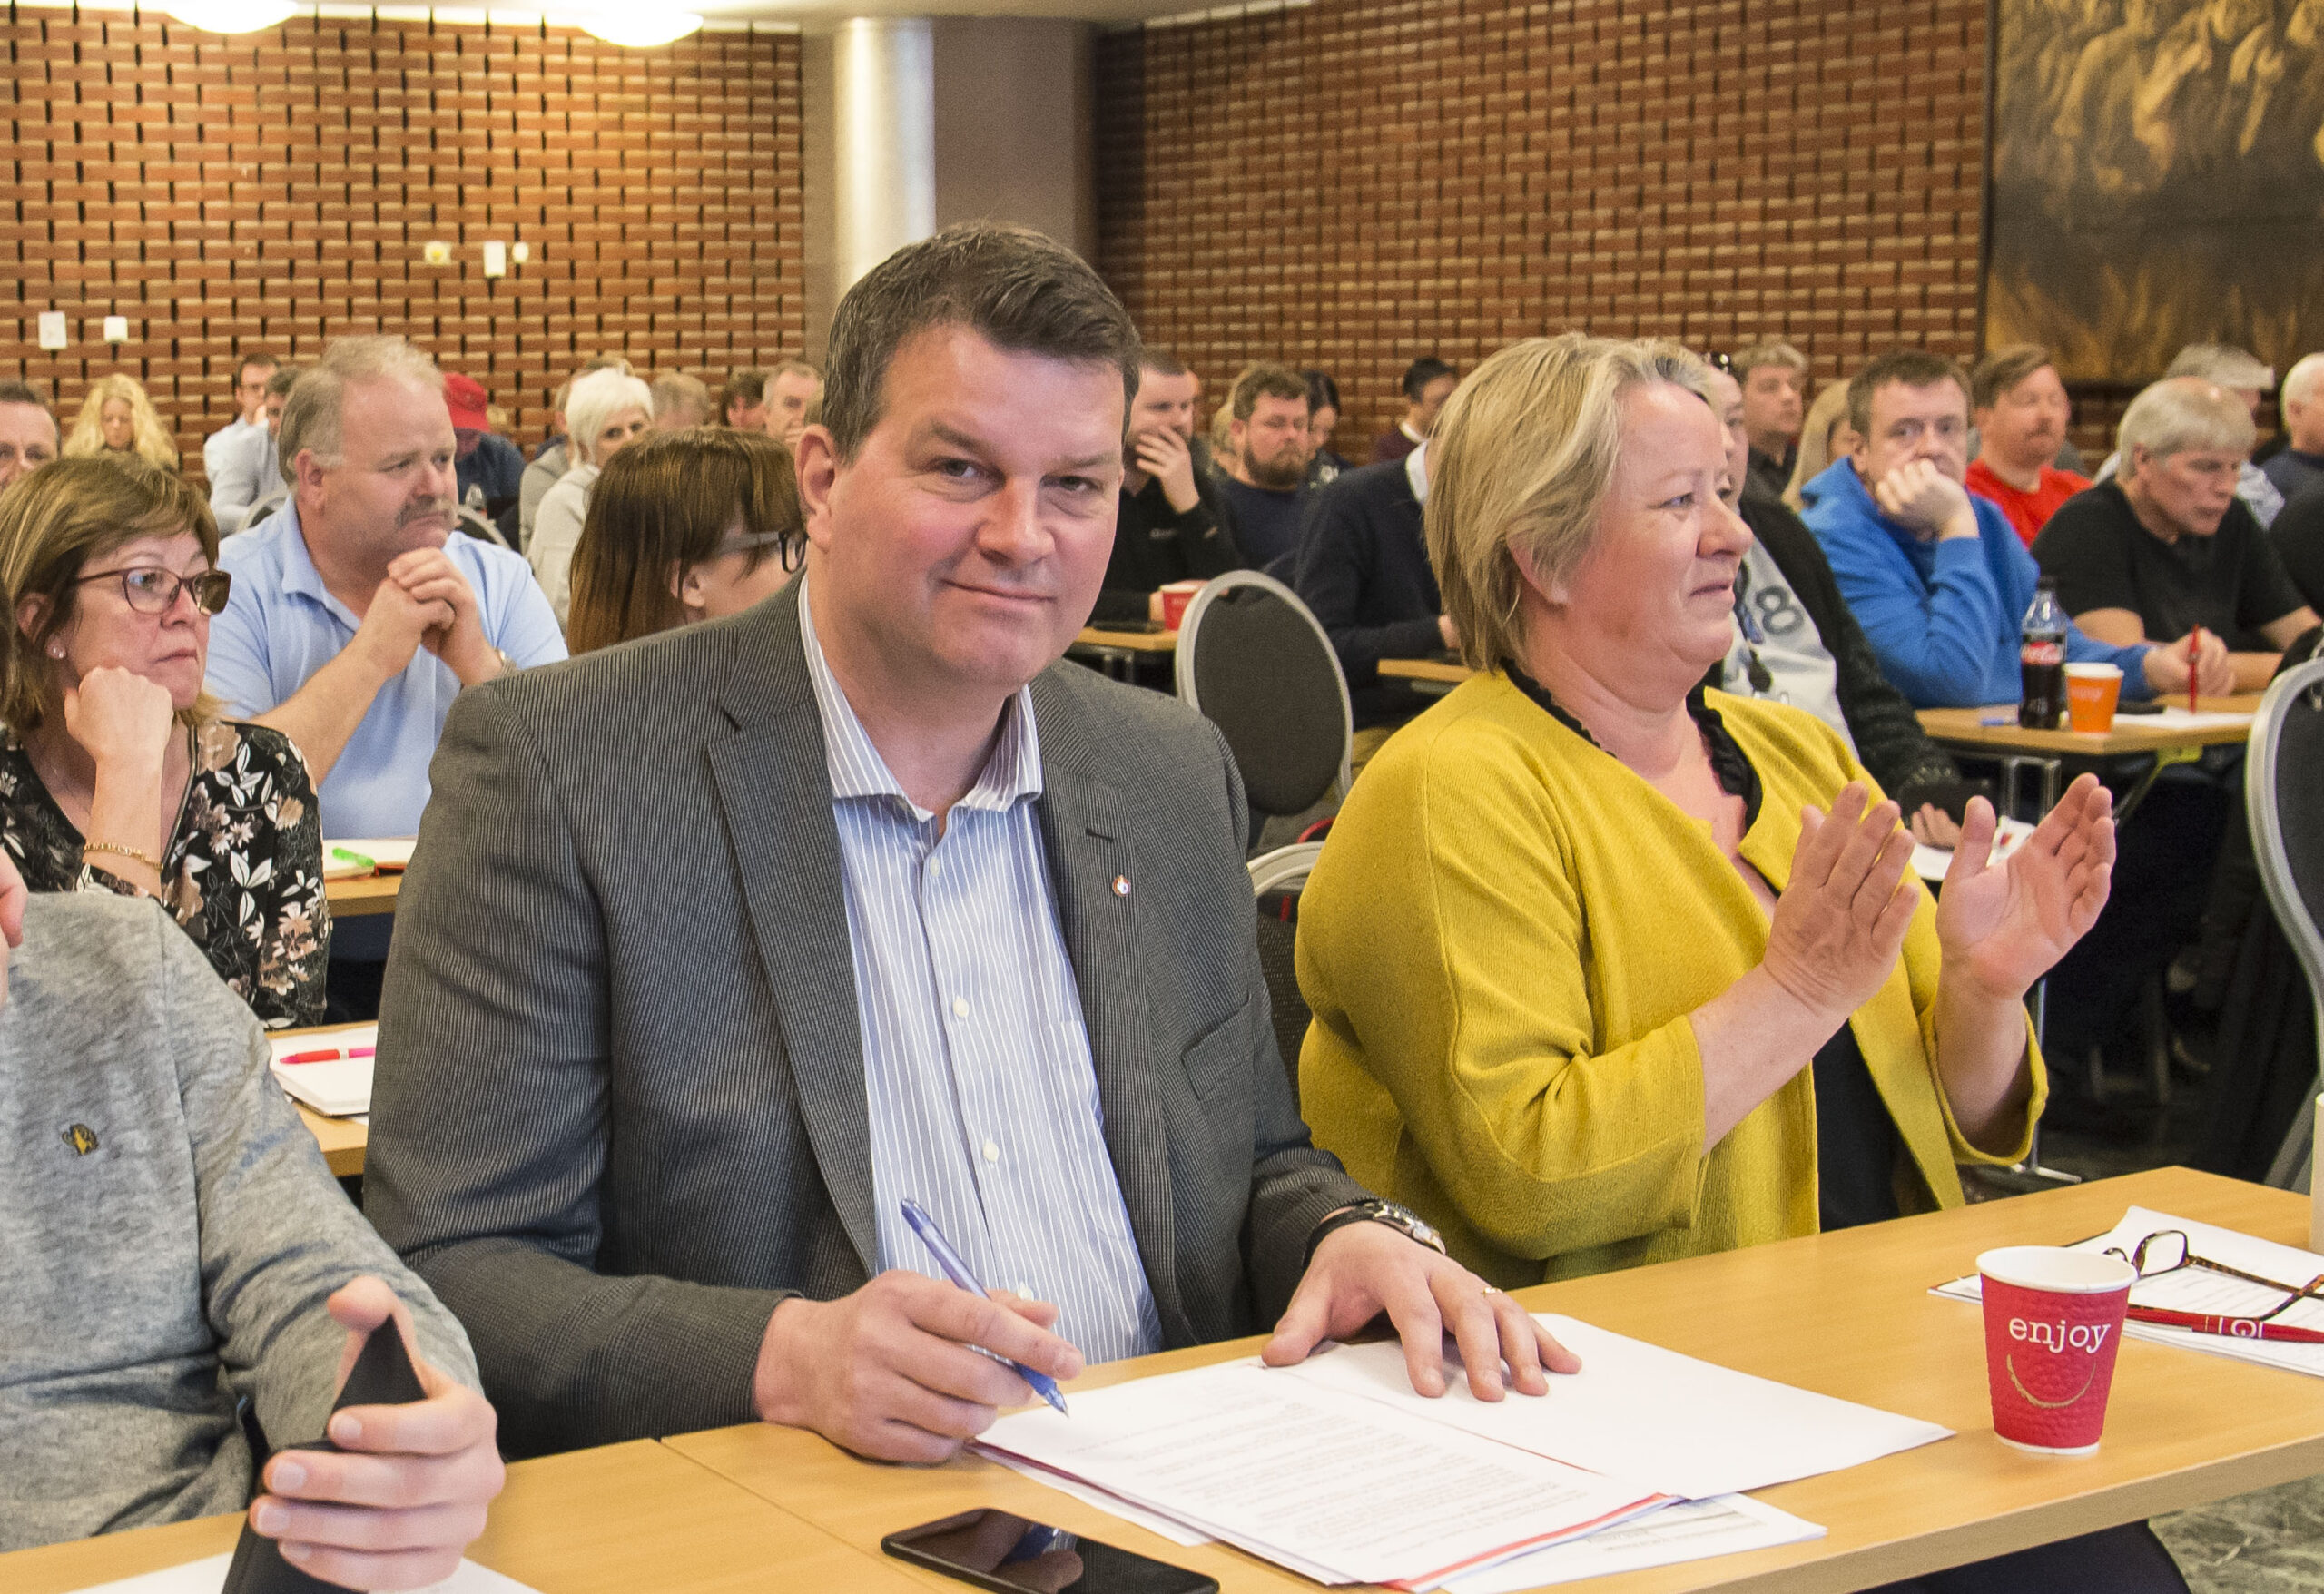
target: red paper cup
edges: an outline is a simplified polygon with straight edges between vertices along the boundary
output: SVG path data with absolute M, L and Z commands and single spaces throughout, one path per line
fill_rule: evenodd
M 2006 1445 L 2043 1454 L 2088 1455 L 2098 1450 L 2134 1270 L 2122 1259 L 2054 1247 L 2021 1246 L 1990 1250 L 1976 1258 L 1982 1283 L 1987 1363 L 1995 1433 Z
M 1166 629 L 1175 632 L 1180 628 L 1184 615 L 1192 599 L 1206 584 L 1198 581 L 1184 581 L 1167 584 L 1159 588 L 1162 599 L 1162 623 Z

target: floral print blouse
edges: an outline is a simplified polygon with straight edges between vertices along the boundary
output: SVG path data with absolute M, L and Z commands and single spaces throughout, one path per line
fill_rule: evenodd
M 191 780 L 162 861 L 163 905 L 203 951 L 221 978 L 271 1028 L 317 1024 L 323 1018 L 330 925 L 322 873 L 322 839 L 315 794 L 304 761 L 287 736 L 267 726 L 215 721 L 195 731 Z M 19 739 L 11 733 L 0 745 L 0 835 L 32 891 L 106 890 L 141 896 L 139 889 L 83 857 L 83 838 L 56 804 Z

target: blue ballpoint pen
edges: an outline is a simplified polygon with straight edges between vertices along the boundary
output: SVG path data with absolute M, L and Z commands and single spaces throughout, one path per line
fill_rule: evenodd
M 949 1242 L 930 1215 L 914 1200 L 907 1197 L 901 1201 L 901 1215 L 935 1257 L 940 1268 L 956 1286 L 982 1296 L 989 1294 L 977 1281 L 968 1264 Z M 1061 1415 L 1069 1415 L 1065 1401 L 1055 1381 L 1046 1374 L 1004 1357 L 994 1357 L 1019 1373 L 1043 1401 Z

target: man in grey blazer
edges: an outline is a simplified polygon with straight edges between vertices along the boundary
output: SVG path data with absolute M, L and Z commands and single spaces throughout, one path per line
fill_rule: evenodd
M 446 729 L 387 981 L 367 1181 L 377 1225 L 467 1324 L 508 1448 L 521 1453 L 760 1419 L 809 1427 L 872 1457 L 940 1460 L 1029 1390 L 980 1348 L 1059 1378 L 1098 1360 L 1277 1327 L 1268 1357 L 1288 1362 L 1386 1312 L 1404 1336 L 1416 1388 L 1442 1391 L 1441 1333 L 1455 1333 L 1480 1397 L 1543 1391 L 1542 1368 L 1575 1365 L 1507 1299 L 1443 1256 L 1411 1215 L 1374 1201 L 1307 1138 L 1273 1043 L 1242 861 L 1243 789 L 1221 737 L 1178 704 L 1059 662 L 1094 603 L 1108 558 L 1137 341 L 1122 307 L 1078 259 L 1035 233 L 977 223 L 901 251 L 851 290 L 833 320 L 825 416 L 797 451 L 811 547 L 803 578 L 755 609 L 464 694 Z M 955 1289 L 900 1215 L 905 1197 L 932 1213 L 993 1294 Z

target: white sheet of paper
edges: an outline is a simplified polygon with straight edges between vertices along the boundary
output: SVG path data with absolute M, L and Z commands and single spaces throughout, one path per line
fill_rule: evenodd
M 378 1027 L 372 1023 L 327 1034 L 270 1038 L 270 1050 L 274 1075 L 289 1095 L 326 1117 L 355 1117 L 367 1122 L 375 1059 L 369 1057 L 288 1064 L 282 1060 L 288 1057 L 337 1048 L 342 1050 L 376 1048 Z
M 1440 1585 L 1451 1594 L 1513 1594 L 1525 1589 L 1817 1539 L 1827 1530 L 1738 1493 L 1700 1501 L 1679 1501 L 1631 1522 L 1618 1525 L 1572 1542 L 1534 1551 Z
M 1954 850 L 1916 843 L 1912 855 L 1912 869 L 1924 881 L 1941 881 L 1949 869 Z M 2019 848 L 2034 829 L 2033 823 L 2014 819 L 2001 819 L 1998 823 L 1995 846 L 1988 865 L 2004 861 Z
M 985 1457 L 1000 1465 L 1181 1545 L 1194 1546 L 1212 1541 L 1209 1535 L 1160 1513 L 1153 1511 L 1083 1481 L 1065 1477 L 1054 1471 L 999 1451 L 990 1451 Z
M 1070 1420 L 1042 1407 L 1002 1418 L 986 1432 L 980 1446 L 1049 1466 L 1321 1581 L 1430 1582 L 1523 1545 L 1591 1530 L 1662 1501 L 1652 1491 L 1497 1444 L 1364 1398 L 1301 1381 L 1247 1359 L 1075 1394 Z
M 2226 712 L 2199 711 L 2191 713 L 2182 707 L 2166 706 L 2158 713 L 2126 717 L 2117 715 L 2115 729 L 2148 729 L 2195 730 L 2234 727 L 2249 728 L 2255 716 L 2250 712 Z
M 2133 1205 L 2110 1233 L 2074 1245 L 2070 1248 L 2094 1253 L 2116 1247 L 2128 1255 L 2142 1238 L 2160 1230 L 2184 1231 L 2195 1255 L 2292 1285 L 2301 1285 L 2324 1274 L 2324 1255 Z M 2131 1294 L 2133 1304 L 2233 1316 L 2255 1316 L 2270 1312 L 2284 1299 L 2283 1293 L 2191 1267 L 2137 1284 Z M 2184 1328 L 2130 1321 L 2124 1326 L 2125 1335 L 2324 1377 L 2324 1345 L 2241 1339 Z M 2324 1332 L 2324 1302 L 2300 1301 L 2272 1320 L 2288 1325 Z M 1934 1294 L 1971 1302 L 1981 1302 L 1981 1279 L 1974 1274 L 1938 1287 Z
M 1562 1316 L 1543 1314 L 1536 1319 L 1583 1362 L 1580 1374 L 1552 1377 L 1547 1397 L 1509 1396 L 1498 1403 L 1479 1402 L 1458 1377 L 1436 1401 L 1419 1396 L 1410 1386 L 1400 1345 L 1389 1341 L 1336 1348 L 1285 1373 L 1302 1381 L 1354 1394 L 1591 1471 L 1623 1477 L 1679 1499 L 1712 1498 L 1827 1472 L 1950 1437 L 1946 1428 L 1744 1374 Z
M 232 1559 L 230 1552 L 147 1574 L 88 1588 L 80 1594 L 221 1594 Z M 464 1559 L 452 1577 L 420 1594 L 537 1594 L 529 1587 Z

